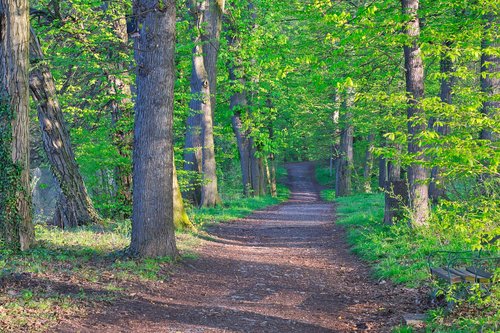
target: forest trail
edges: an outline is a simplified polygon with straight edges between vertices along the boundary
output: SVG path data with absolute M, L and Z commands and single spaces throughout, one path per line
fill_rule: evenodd
M 208 230 L 214 239 L 206 242 L 198 250 L 199 259 L 187 261 L 176 268 L 169 280 L 164 283 L 147 283 L 134 285 L 109 306 L 98 309 L 87 318 L 62 324 L 56 331 L 63 332 L 288 332 L 354 332 L 358 331 L 385 332 L 401 322 L 402 314 L 419 312 L 420 295 L 414 290 L 394 286 L 384 281 L 379 282 L 370 278 L 369 268 L 349 252 L 344 231 L 332 223 L 335 214 L 333 204 L 320 201 L 318 187 L 314 179 L 314 165 L 307 163 L 288 164 L 289 183 L 292 193 L 290 200 L 278 206 L 258 212 L 238 221 L 218 225 Z

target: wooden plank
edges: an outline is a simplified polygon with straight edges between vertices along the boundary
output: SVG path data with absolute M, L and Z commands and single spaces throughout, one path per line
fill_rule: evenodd
M 476 282 L 476 275 L 463 269 L 457 268 L 450 268 L 450 272 L 461 277 L 462 279 L 462 281 L 471 282 Z
M 476 276 L 477 276 L 477 281 L 481 283 L 487 283 L 491 282 L 492 274 L 483 270 L 479 268 L 471 267 L 467 267 L 466 270 Z
M 436 276 L 446 281 L 451 284 L 458 283 L 462 281 L 462 279 L 460 276 L 453 273 L 447 271 L 446 269 L 440 268 L 431 267 L 430 270 L 431 270 L 431 274 Z

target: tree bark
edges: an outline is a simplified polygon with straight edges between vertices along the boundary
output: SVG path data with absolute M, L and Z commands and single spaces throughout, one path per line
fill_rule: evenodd
M 243 192 L 245 196 L 250 196 L 251 192 L 251 182 L 250 178 L 251 173 L 250 166 L 250 144 L 247 131 L 243 127 L 240 109 L 246 107 L 247 103 L 245 93 L 241 92 L 242 93 L 235 93 L 231 96 L 230 109 L 233 110 L 234 114 L 232 118 L 232 125 L 235 135 L 240 158 L 240 162 L 242 177 Z
M 404 214 L 404 208 L 409 204 L 408 193 L 408 185 L 406 181 L 401 179 L 401 163 L 397 160 L 392 160 L 386 163 L 387 173 L 387 180 L 384 186 L 385 194 L 384 224 L 392 224 L 396 218 L 403 218 Z M 397 155 L 401 155 L 402 145 L 400 144 L 395 144 L 394 147 L 397 151 Z
M 0 0 L 0 164 L 0 235 L 5 245 L 27 251 L 34 242 L 34 233 L 32 224 L 29 155 L 29 94 L 28 79 L 29 57 L 29 5 L 27 0 Z
M 379 159 L 379 173 L 378 182 L 379 188 L 384 189 L 385 189 L 385 186 L 388 179 L 387 172 L 387 161 L 385 158 L 381 157 Z
M 373 164 L 373 153 L 375 136 L 373 133 L 368 136 L 368 146 L 365 155 L 364 173 L 363 171 L 364 179 L 364 189 L 365 193 L 370 193 L 372 192 L 371 181 L 371 175 Z
M 340 148 L 340 156 L 338 159 L 336 167 L 336 181 L 335 192 L 337 197 L 347 196 L 351 195 L 352 189 L 353 154 L 353 139 L 354 129 L 351 123 L 351 117 L 352 117 L 350 109 L 352 107 L 353 99 L 353 90 L 349 88 L 346 94 L 346 99 L 344 103 L 345 114 L 344 115 L 343 127 L 341 131 Z
M 96 211 L 88 194 L 75 157 L 71 144 L 70 136 L 65 124 L 64 117 L 57 98 L 54 80 L 48 67 L 45 63 L 43 54 L 38 39 L 31 29 L 30 50 L 30 55 L 34 65 L 30 73 L 29 86 L 33 97 L 37 104 L 38 115 L 42 136 L 43 146 L 51 166 L 52 171 L 59 184 L 61 190 L 52 224 L 62 228 L 68 228 L 95 223 L 100 223 L 101 219 Z
M 445 76 L 441 79 L 440 92 L 440 98 L 443 103 L 452 104 L 452 94 L 453 82 L 451 77 L 453 63 L 450 57 L 444 51 L 441 56 L 440 65 L 440 72 Z M 431 181 L 429 185 L 429 196 L 432 201 L 436 202 L 445 195 L 445 190 L 442 176 L 442 169 L 436 166 L 431 169 Z M 437 126 L 436 131 L 443 136 L 448 135 L 450 130 L 448 125 L 444 125 L 442 126 Z M 435 127 L 435 119 L 431 119 L 430 124 L 430 128 Z M 448 47 L 452 44 L 448 42 L 444 46 Z
M 276 170 L 276 166 L 274 154 L 270 154 L 269 162 L 270 164 L 270 178 L 269 176 L 270 182 L 270 192 L 273 197 L 276 197 L 277 195 L 277 189 Z
M 420 108 L 419 104 L 424 95 L 424 70 L 419 42 L 420 38 L 420 31 L 418 11 L 419 7 L 419 0 L 402 0 L 403 13 L 410 17 L 406 27 L 405 35 L 409 38 L 404 47 L 405 65 L 406 87 L 409 99 L 409 105 L 407 111 L 409 140 L 408 138 L 408 150 L 410 154 L 414 155 L 417 160 L 412 163 L 408 169 L 410 204 L 412 213 L 411 222 L 413 226 L 421 226 L 426 225 L 429 217 L 428 181 L 428 170 L 423 166 L 424 155 L 423 157 L 424 148 L 419 144 L 418 135 L 426 130 L 426 122 L 422 119 L 425 115 L 424 111 Z
M 110 85 L 109 92 L 111 96 L 118 96 L 110 101 L 111 116 L 112 124 L 114 130 L 113 134 L 114 138 L 113 142 L 120 156 L 128 160 L 132 152 L 133 138 L 133 134 L 123 123 L 132 118 L 133 114 L 132 105 L 132 93 L 129 81 L 130 77 L 125 72 L 128 66 L 120 60 L 116 65 L 116 69 L 120 72 L 125 73 L 120 75 L 107 73 L 107 77 Z M 118 185 L 118 199 L 124 207 L 130 207 L 132 204 L 132 171 L 130 167 L 126 165 L 118 165 L 115 170 L 115 178 Z M 115 54 L 116 50 L 122 53 L 128 53 L 128 38 L 125 15 L 113 20 L 112 19 L 113 29 L 115 34 L 118 39 L 118 45 L 110 45 L 111 58 L 116 58 L 120 54 Z M 130 218 L 124 214 L 123 218 Z
M 206 15 L 210 15 L 210 4 L 209 0 L 204 0 L 199 3 L 195 2 L 191 3 L 191 11 L 197 32 L 195 39 L 195 46 L 193 50 L 193 63 L 191 81 L 191 90 L 193 97 L 190 104 L 190 108 L 194 118 L 187 120 L 193 122 L 195 127 L 190 131 L 192 132 L 185 137 L 191 141 L 186 143 L 186 148 L 192 146 L 195 151 L 195 156 L 196 164 L 199 171 L 201 168 L 202 178 L 200 206 L 207 207 L 212 207 L 218 205 L 221 201 L 218 192 L 216 169 L 215 151 L 213 131 L 213 115 L 211 103 L 212 102 L 210 80 L 205 64 L 205 56 L 202 42 L 206 36 L 200 32 L 206 28 L 203 26 L 207 19 Z M 200 137 L 196 138 L 196 124 L 194 122 L 199 120 L 200 127 Z M 194 144 L 201 144 L 200 153 Z M 201 154 L 201 160 L 199 155 L 196 157 L 196 153 Z M 196 115 L 200 116 L 197 120 Z
M 173 130 L 172 126 L 174 102 L 175 65 L 175 29 L 176 17 L 174 0 L 135 0 L 133 12 L 138 21 L 139 35 L 135 40 L 135 58 L 137 65 L 136 83 L 137 87 L 137 97 L 135 111 L 134 142 L 132 237 L 130 248 L 132 253 L 141 257 L 175 256 L 177 254 L 173 218 Z
M 192 98 L 189 105 L 189 114 L 186 121 L 186 131 L 184 157 L 184 170 L 192 172 L 201 175 L 202 171 L 202 140 L 201 133 L 202 109 L 201 90 L 203 87 L 198 76 L 195 62 L 196 52 L 199 52 L 200 48 L 196 46 L 193 52 L 193 62 L 190 82 Z M 199 205 L 201 198 L 201 189 L 198 183 L 194 182 L 191 182 L 189 191 L 185 191 L 187 199 L 192 201 L 194 205 Z M 197 38 L 194 43 L 199 43 L 201 39 Z
M 201 35 L 204 62 L 208 77 L 211 95 L 210 96 L 211 101 L 210 105 L 212 110 L 212 117 L 213 119 L 216 107 L 217 77 L 217 62 L 220 45 L 220 37 L 222 25 L 222 16 L 225 4 L 225 0 L 204 0 L 207 2 L 208 6 L 203 15 L 203 24 L 205 33 Z
M 248 112 L 248 101 L 246 87 L 246 81 L 242 74 L 238 77 L 237 72 L 241 70 L 241 59 L 236 58 L 233 63 L 228 65 L 229 69 L 229 77 L 233 84 L 236 88 L 230 98 L 230 108 L 233 112 L 232 123 L 233 130 L 235 134 L 239 153 L 242 176 L 242 180 L 243 192 L 245 196 L 259 196 L 265 194 L 265 185 L 261 186 L 265 181 L 265 177 L 261 177 L 264 173 L 262 159 L 256 157 L 257 151 L 254 141 L 251 137 L 251 128 L 244 126 L 242 118 L 242 112 Z M 228 37 L 228 43 L 233 50 L 238 51 L 240 46 L 240 40 L 234 37 Z M 243 87 L 240 91 L 239 87 Z

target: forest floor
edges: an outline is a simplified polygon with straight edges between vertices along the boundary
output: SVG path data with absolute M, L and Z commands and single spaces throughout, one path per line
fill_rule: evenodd
M 292 192 L 290 200 L 280 205 L 260 211 L 240 220 L 216 225 L 208 229 L 210 236 L 196 251 L 198 258 L 185 260 L 175 267 L 167 281 L 138 282 L 116 291 L 112 301 L 98 303 L 83 317 L 69 317 L 53 330 L 60 332 L 301 332 L 349 332 L 362 331 L 387 332 L 400 323 L 404 313 L 422 313 L 426 296 L 415 290 L 371 278 L 370 268 L 350 253 L 344 231 L 333 223 L 335 215 L 333 204 L 322 201 L 319 197 L 319 187 L 314 179 L 314 165 L 307 163 L 288 164 L 288 184 Z

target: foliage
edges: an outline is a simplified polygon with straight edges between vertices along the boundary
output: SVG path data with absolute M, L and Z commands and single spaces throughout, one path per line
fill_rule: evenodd
M 464 222 L 456 221 L 455 225 L 462 231 L 457 234 L 453 229 L 441 228 L 435 223 L 433 230 L 424 230 L 409 229 L 404 225 L 398 225 L 388 226 L 382 223 L 383 219 L 383 194 L 359 194 L 352 197 L 336 199 L 339 219 L 337 223 L 346 227 L 348 234 L 348 241 L 353 245 L 353 251 L 369 262 L 373 264 L 375 277 L 379 279 L 389 279 L 397 283 L 403 283 L 409 287 L 428 286 L 430 278 L 427 265 L 427 255 L 436 250 L 466 250 L 474 248 L 474 243 L 468 239 L 474 239 L 475 230 L 465 228 Z M 484 331 L 493 331 L 498 322 L 500 293 L 497 287 L 487 296 L 478 297 L 479 293 L 471 292 L 471 298 L 462 301 L 458 310 L 449 315 L 432 309 L 430 316 L 429 330 L 433 332 L 457 332 L 476 331 L 483 327 Z
M 19 248 L 19 231 L 22 217 L 19 215 L 17 202 L 18 194 L 27 190 L 23 188 L 21 181 L 22 166 L 12 161 L 12 123 L 15 117 L 10 106 L 10 97 L 2 89 L 0 92 L 0 165 L 2 165 L 0 173 L 0 246 L 3 245 L 15 248 Z

